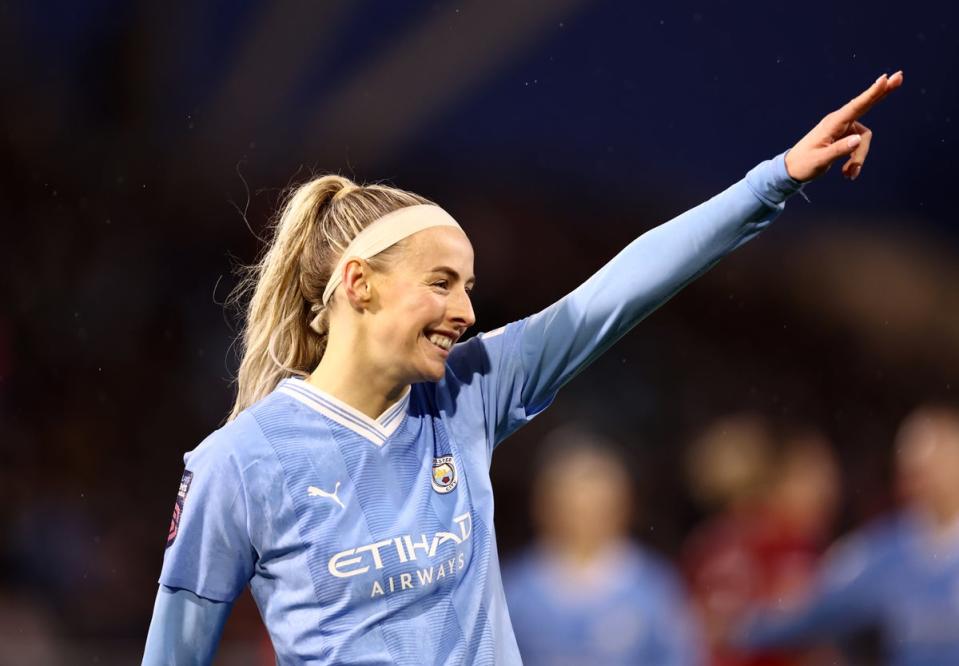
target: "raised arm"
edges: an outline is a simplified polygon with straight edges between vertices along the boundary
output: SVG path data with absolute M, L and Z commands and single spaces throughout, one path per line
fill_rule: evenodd
M 535 404 L 558 389 L 607 349 L 642 319 L 664 303 L 684 286 L 710 268 L 723 256 L 752 238 L 769 225 L 782 210 L 786 197 L 799 189 L 801 183 L 787 176 L 783 154 L 754 168 L 744 179 L 702 204 L 640 236 L 582 285 L 556 303 L 530 318 L 525 328 L 522 352 L 527 375 L 523 396 L 525 404 Z
M 160 585 L 149 630 L 142 665 L 147 666 L 168 666 L 205 665 L 211 663 L 225 623 L 233 603 L 215 601 L 201 597 L 187 590 L 170 588 Z
M 800 189 L 802 183 L 822 175 L 839 157 L 848 157 L 842 169 L 847 178 L 854 179 L 859 175 L 871 142 L 872 132 L 857 120 L 877 102 L 902 83 L 901 71 L 890 77 L 882 76 L 863 93 L 827 116 L 789 151 L 752 169 L 745 178 L 706 202 L 639 237 L 585 283 L 558 302 L 530 318 L 525 327 L 521 352 L 526 378 L 523 388 L 524 405 L 541 404 L 636 324 L 725 255 L 761 232 L 782 210 L 787 197 Z

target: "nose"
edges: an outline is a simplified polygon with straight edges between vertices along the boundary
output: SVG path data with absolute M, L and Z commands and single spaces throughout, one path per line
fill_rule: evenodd
M 457 295 L 449 301 L 449 310 L 452 320 L 461 326 L 464 331 L 475 324 L 475 316 L 469 294 L 465 290 L 457 290 Z

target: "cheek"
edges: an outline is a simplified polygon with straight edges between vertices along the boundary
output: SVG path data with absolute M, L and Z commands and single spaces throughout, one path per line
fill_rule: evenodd
M 429 294 L 424 294 L 419 297 L 406 299 L 399 312 L 402 321 L 414 328 L 422 329 L 434 324 L 442 319 L 445 306 L 443 298 Z
M 959 475 L 959 462 L 953 456 L 943 456 L 943 460 L 942 458 L 931 473 L 935 478 L 935 482 L 940 491 L 952 494 L 955 490 L 956 486 L 956 480 Z
M 389 307 L 389 314 L 381 320 L 380 331 L 380 336 L 385 345 L 395 350 L 410 349 L 417 346 L 419 337 L 424 330 L 442 321 L 444 310 L 441 300 L 429 294 L 412 295 L 407 294 L 394 300 Z

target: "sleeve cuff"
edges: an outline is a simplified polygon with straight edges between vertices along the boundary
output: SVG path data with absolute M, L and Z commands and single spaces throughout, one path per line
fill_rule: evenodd
M 801 191 L 805 184 L 789 176 L 785 164 L 785 156 L 788 150 L 771 159 L 764 161 L 749 171 L 746 176 L 746 182 L 755 195 L 770 206 L 779 208 L 789 196 L 799 191 L 805 199 L 805 193 Z

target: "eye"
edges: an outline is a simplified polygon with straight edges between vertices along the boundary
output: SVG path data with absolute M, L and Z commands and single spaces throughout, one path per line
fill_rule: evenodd
M 449 281 L 444 279 L 445 280 L 439 280 L 432 282 L 431 286 L 437 287 L 446 291 L 449 287 Z

